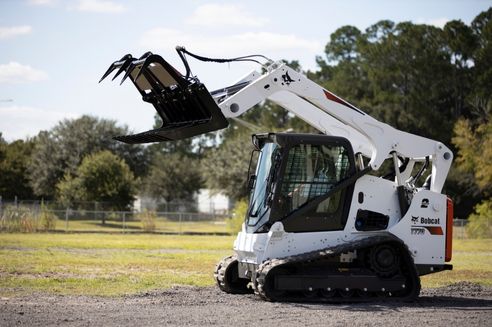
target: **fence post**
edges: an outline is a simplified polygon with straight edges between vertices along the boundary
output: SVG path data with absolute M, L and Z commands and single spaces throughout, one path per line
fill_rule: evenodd
M 69 209 L 67 206 L 65 213 L 65 231 L 68 231 L 68 227 L 69 223 L 68 219 L 69 215 Z
M 179 217 L 178 215 L 179 219 L 179 235 L 183 234 L 182 233 L 182 215 L 180 211 L 179 213 Z
M 123 233 L 125 233 L 126 229 L 126 212 L 123 212 Z

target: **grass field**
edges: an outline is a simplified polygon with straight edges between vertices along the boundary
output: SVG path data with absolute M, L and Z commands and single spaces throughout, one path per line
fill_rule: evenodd
M 58 219 L 57 221 L 55 230 L 60 231 L 101 232 L 144 232 L 141 221 L 125 221 L 127 222 L 109 220 L 103 225 L 100 220 L 93 220 L 89 219 L 83 220 L 70 220 L 67 227 L 66 221 Z M 215 234 L 228 233 L 229 231 L 225 221 L 173 221 L 160 218 L 155 221 L 155 231 L 163 233 L 194 233 Z
M 218 260 L 231 252 L 234 236 L 181 236 L 141 234 L 136 235 L 108 234 L 0 234 L 0 296 L 20 295 L 37 291 L 65 294 L 81 294 L 111 296 L 136 293 L 154 289 L 161 289 L 176 285 L 186 285 L 207 286 L 213 284 L 212 272 Z M 460 281 L 470 281 L 492 286 L 492 240 L 455 240 L 454 245 L 453 262 L 455 270 L 422 277 L 423 287 L 442 286 Z

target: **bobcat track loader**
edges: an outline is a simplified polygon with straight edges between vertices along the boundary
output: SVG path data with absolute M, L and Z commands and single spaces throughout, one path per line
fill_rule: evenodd
M 112 64 L 101 80 L 116 70 L 114 78 L 121 74 L 135 85 L 145 102 L 151 103 L 164 122 L 160 128 L 133 135 L 114 137 L 129 144 L 178 140 L 225 128 L 229 118 L 237 117 L 267 99 L 281 106 L 319 130 L 323 134 L 269 133 L 252 135 L 252 143 L 259 156 L 255 173 L 249 176 L 250 200 L 243 226 L 234 243 L 234 255 L 224 258 L 216 267 L 215 278 L 220 289 L 229 293 L 255 293 L 268 301 L 299 301 L 354 302 L 386 299 L 411 302 L 420 292 L 420 276 L 451 269 L 452 239 L 453 203 L 442 191 L 453 157 L 452 152 L 442 143 L 398 130 L 377 120 L 283 63 L 274 62 L 263 56 L 248 56 L 231 59 L 211 59 L 195 55 L 180 47 L 176 47 L 186 69 L 184 76 L 159 56 L 149 52 L 138 58 L 127 55 Z M 211 92 L 190 72 L 186 54 L 200 60 L 222 62 L 264 60 L 263 73 L 254 71 L 230 86 Z M 381 165 L 387 161 L 391 163 L 392 173 L 381 177 Z M 431 171 L 426 180 L 421 180 L 429 166 Z

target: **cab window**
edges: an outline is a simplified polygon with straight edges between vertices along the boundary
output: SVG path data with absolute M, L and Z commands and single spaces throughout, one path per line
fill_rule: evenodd
M 342 180 L 348 177 L 350 170 L 350 163 L 348 151 L 344 146 L 336 145 L 325 145 L 299 144 L 289 149 L 283 181 L 280 189 L 279 204 L 281 215 L 285 217 L 313 199 L 326 194 Z M 308 230 L 313 230 L 313 225 L 320 225 L 319 230 L 329 230 L 344 229 L 342 220 L 345 194 L 346 190 L 344 189 L 335 193 L 311 210 L 304 218 L 284 221 L 284 228 L 288 231 L 289 229 L 302 230 L 304 225 Z M 311 225 L 306 226 L 307 222 Z

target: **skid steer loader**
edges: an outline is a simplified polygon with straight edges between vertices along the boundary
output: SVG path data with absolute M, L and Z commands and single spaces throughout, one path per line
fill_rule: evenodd
M 151 103 L 164 122 L 160 128 L 133 135 L 114 137 L 129 144 L 178 140 L 225 128 L 228 124 L 227 118 L 237 117 L 267 99 L 281 106 L 319 130 L 322 134 L 268 133 L 252 135 L 253 151 L 260 152 L 255 173 L 249 176 L 250 200 L 243 226 L 234 243 L 234 255 L 224 258 L 217 266 L 214 275 L 219 288 L 228 293 L 255 293 L 268 301 L 300 301 L 353 302 L 385 299 L 411 301 L 420 293 L 420 276 L 451 269 L 452 239 L 453 203 L 442 191 L 453 157 L 452 152 L 442 143 L 398 130 L 376 119 L 284 64 L 259 55 L 225 59 L 211 59 L 196 55 L 181 47 L 176 47 L 187 71 L 183 75 L 159 56 L 149 52 L 138 58 L 127 55 L 112 64 L 101 80 L 116 70 L 114 78 L 121 74 L 135 85 L 145 102 Z M 186 55 L 202 60 L 219 62 L 254 61 L 262 64 L 263 72 L 254 71 L 230 86 L 210 92 L 191 72 Z M 392 172 L 382 176 L 381 167 L 386 160 L 391 164 Z M 430 166 L 430 173 L 424 182 L 423 177 Z

